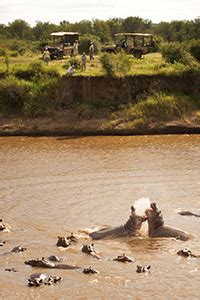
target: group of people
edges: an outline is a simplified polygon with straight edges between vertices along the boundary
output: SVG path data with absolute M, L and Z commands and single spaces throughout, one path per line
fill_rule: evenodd
M 81 58 L 81 70 L 82 72 L 86 70 L 86 67 L 87 57 L 85 52 L 83 52 Z M 88 53 L 89 51 L 89 57 L 90 61 L 93 61 L 94 59 L 94 53 L 95 51 L 94 44 L 91 40 Z M 49 52 L 47 47 L 46 47 L 43 52 L 43 58 L 44 62 L 48 64 L 50 60 L 50 52 Z M 79 44 L 78 40 L 75 40 L 72 51 L 72 56 L 75 57 L 78 55 L 78 50 Z M 71 76 L 73 75 L 75 70 L 75 66 L 71 64 L 67 71 L 67 73 L 70 77 Z
M 86 71 L 86 69 L 87 57 L 85 52 L 84 51 L 81 57 L 81 72 Z M 91 42 L 89 48 L 89 57 L 90 61 L 93 61 L 94 59 L 94 52 L 95 50 L 93 42 Z M 70 77 L 71 76 L 73 75 L 75 70 L 75 66 L 73 65 L 71 65 L 68 69 L 67 73 Z M 73 49 L 73 56 L 76 56 L 78 53 L 78 49 L 76 44 L 74 49 L 74 46 Z M 75 50 L 77 51 L 74 52 L 74 50 Z

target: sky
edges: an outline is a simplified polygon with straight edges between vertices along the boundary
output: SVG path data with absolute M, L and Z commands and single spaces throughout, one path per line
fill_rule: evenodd
M 193 20 L 200 16 L 200 0 L 141 0 L 143 1 L 134 0 L 56 0 L 0 0 L 0 24 L 7 24 L 17 19 L 24 19 L 29 25 L 34 26 L 37 21 L 48 22 L 59 24 L 59 22 L 65 20 L 73 23 L 83 20 L 89 20 L 96 19 L 107 20 L 110 18 L 118 17 L 123 19 L 130 16 L 138 17 L 150 20 L 154 23 L 158 23 L 162 21 L 169 22 L 173 20 Z

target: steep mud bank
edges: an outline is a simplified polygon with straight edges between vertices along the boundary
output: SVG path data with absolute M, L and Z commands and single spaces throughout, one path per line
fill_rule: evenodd
M 62 103 L 67 105 L 74 102 L 83 102 L 96 104 L 100 103 L 104 106 L 108 106 L 123 103 L 134 102 L 138 95 L 153 91 L 178 92 L 188 94 L 200 94 L 200 76 L 196 77 L 191 75 L 184 76 L 172 75 L 168 76 L 164 75 L 139 75 L 135 76 L 131 76 L 123 78 L 97 77 L 84 77 L 80 76 L 72 77 L 63 76 L 59 93 L 59 98 Z
M 111 117 L 112 112 L 119 109 L 119 104 L 124 104 L 137 102 L 142 93 L 147 95 L 151 92 L 163 91 L 169 93 L 177 93 L 200 96 L 200 76 L 188 76 L 144 75 L 121 78 L 95 77 L 90 77 L 76 76 L 72 77 L 64 76 L 61 79 L 60 86 L 57 91 L 58 109 L 49 116 L 41 116 L 37 118 L 25 118 L 22 116 L 14 116 L 7 118 L 0 118 L 0 136 L 19 135 L 28 135 L 33 136 L 38 135 L 43 136 L 76 135 L 122 135 L 167 134 L 200 134 L 200 123 L 195 120 L 192 116 L 187 118 L 187 120 L 172 120 L 169 122 L 155 122 L 141 128 L 132 128 L 124 126 L 116 128 L 110 126 Z M 92 104 L 92 108 L 88 113 L 87 108 L 87 104 Z M 86 104 L 81 111 L 79 103 Z

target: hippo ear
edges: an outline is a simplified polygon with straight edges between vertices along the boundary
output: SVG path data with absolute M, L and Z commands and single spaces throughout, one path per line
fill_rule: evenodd
M 155 202 L 152 202 L 154 203 L 150 203 L 152 204 L 150 205 L 153 210 L 157 212 L 158 210 L 158 209 Z
M 135 213 L 135 209 L 132 205 L 131 208 L 131 213 Z

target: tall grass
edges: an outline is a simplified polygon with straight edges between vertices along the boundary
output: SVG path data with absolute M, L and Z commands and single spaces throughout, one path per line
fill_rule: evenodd
M 5 116 L 13 114 L 19 114 L 32 117 L 43 116 L 54 112 L 57 105 L 56 97 L 56 93 L 60 82 L 60 77 L 58 72 L 51 68 L 47 68 L 40 63 L 32 63 L 27 67 L 23 67 L 15 69 L 15 71 L 4 79 L 0 81 L 0 115 Z
M 145 97 L 145 98 L 136 103 L 129 104 L 125 106 L 119 111 L 113 114 L 112 117 L 111 126 L 114 127 L 124 124 L 122 126 L 136 128 L 147 126 L 153 123 L 165 122 L 177 119 L 183 119 L 196 110 L 200 108 L 199 98 L 188 96 L 180 94 L 171 94 L 159 93 L 155 93 Z

